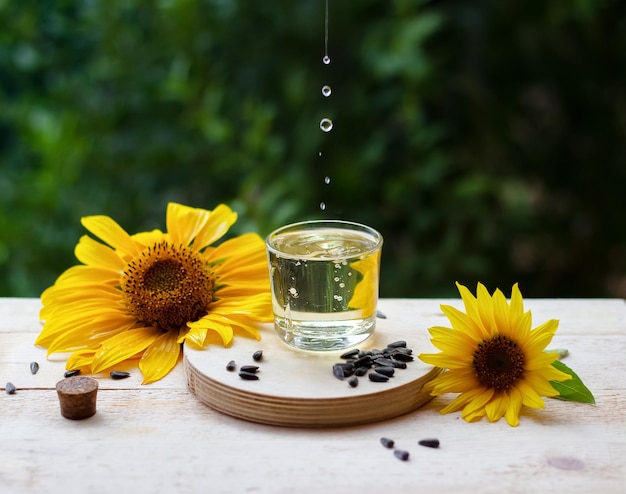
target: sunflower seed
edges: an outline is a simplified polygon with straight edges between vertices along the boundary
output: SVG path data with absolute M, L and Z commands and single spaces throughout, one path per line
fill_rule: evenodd
M 236 362 L 233 360 L 231 360 L 226 366 L 226 370 L 230 371 L 234 371 L 236 368 Z
M 239 371 L 239 377 L 245 380 L 258 380 L 259 378 L 259 376 L 255 373 L 253 373 L 241 371 L 240 373 Z
M 393 377 L 395 370 L 393 367 L 377 367 L 375 372 L 384 375 L 382 376 Z
M 377 311 L 376 316 L 377 318 L 386 319 L 387 317 L 384 313 L 378 310 Z
M 407 362 L 397 361 L 394 359 L 394 365 L 393 363 L 394 368 L 401 369 L 406 369 L 407 367 Z
M 367 367 L 371 367 L 372 363 L 372 357 L 369 355 L 365 355 L 361 357 L 354 361 L 354 366 L 357 367 L 361 367 L 365 366 Z
M 110 377 L 115 380 L 125 379 L 126 378 L 130 377 L 130 373 L 125 371 L 111 371 L 110 373 Z
M 245 365 L 240 368 L 241 373 L 242 372 L 253 373 L 253 374 L 258 372 L 259 368 L 258 366 L 250 365 Z
M 372 372 L 368 374 L 370 381 L 375 382 L 385 382 L 389 381 L 389 377 L 385 376 L 386 375 L 379 374 L 376 372 Z
M 6 393 L 9 394 L 15 394 L 16 390 L 16 386 L 12 383 L 11 382 L 7 382 L 5 388 Z
M 81 370 L 79 369 L 76 369 L 72 370 L 68 370 L 64 373 L 64 377 L 67 378 L 75 376 L 79 374 L 80 374 Z
M 357 387 L 359 383 L 358 377 L 354 376 L 348 380 L 348 382 L 349 386 L 355 388 L 353 387 Z
M 39 369 L 39 364 L 36 362 L 31 362 L 30 365 L 30 370 L 33 375 L 37 373 Z
M 333 373 L 333 374 L 337 379 L 342 380 L 345 378 L 344 367 L 340 364 L 334 364 L 332 369 Z
M 394 353 L 392 356 L 393 359 L 399 361 L 405 362 L 409 362 L 414 360 L 414 356 L 403 353 Z
M 389 359 L 390 358 L 379 357 L 374 360 L 374 365 L 380 367 L 393 367 L 394 363 L 393 360 Z
M 406 349 L 407 343 L 407 342 L 403 340 L 399 340 L 388 344 L 387 347 L 390 348 L 396 348 L 405 347 Z
M 403 461 L 407 461 L 409 458 L 409 452 L 404 450 L 395 450 L 394 453 L 395 456 L 399 459 Z
M 434 448 L 438 448 L 440 444 L 439 440 L 434 438 L 432 439 L 424 439 L 419 441 L 418 444 L 427 447 Z
M 263 355 L 263 351 L 262 350 L 258 350 L 253 353 L 252 358 L 253 360 L 258 362 L 259 361 L 261 360 Z
M 380 440 L 381 444 L 386 448 L 390 449 L 394 447 L 395 442 L 391 439 L 386 437 L 382 437 Z
M 368 373 L 369 368 L 367 367 L 363 366 L 361 367 L 357 367 L 355 370 L 354 375 L 359 377 L 363 376 Z
M 359 350 L 360 349 L 356 348 L 346 352 L 339 356 L 343 359 L 348 359 L 354 357 L 355 357 L 359 354 Z

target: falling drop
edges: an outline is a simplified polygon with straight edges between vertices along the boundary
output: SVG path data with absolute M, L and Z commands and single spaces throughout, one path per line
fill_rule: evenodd
M 322 59 L 322 60 L 325 65 L 329 65 L 331 60 L 329 56 L 327 55 L 325 55 Z
M 322 157 L 322 152 L 320 152 L 322 151 L 318 152 L 318 156 L 321 157 Z
M 323 118 L 320 122 L 320 129 L 325 132 L 329 132 L 332 130 L 333 126 L 333 121 L 328 118 Z
M 320 210 L 324 211 L 326 208 L 326 204 L 323 202 L 321 202 L 319 206 L 320 208 Z
M 328 183 L 329 185 L 331 181 L 330 177 L 326 176 L 324 179 L 324 183 L 328 185 Z
M 330 87 L 331 86 L 326 85 L 324 86 L 323 86 L 321 91 L 322 91 L 323 96 L 328 97 L 331 95 L 332 91 Z

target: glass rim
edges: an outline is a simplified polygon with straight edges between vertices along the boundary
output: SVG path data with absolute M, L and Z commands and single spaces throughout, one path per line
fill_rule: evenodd
M 268 250 L 278 255 L 283 256 L 287 255 L 293 258 L 293 255 L 284 252 L 271 244 L 271 239 L 283 233 L 290 231 L 309 231 L 318 229 L 321 225 L 342 230 L 364 232 L 372 236 L 376 244 L 365 251 L 360 253 L 359 256 L 366 256 L 382 248 L 383 238 L 382 234 L 372 227 L 361 223 L 346 220 L 332 219 L 326 220 L 324 219 L 306 220 L 285 225 L 278 228 L 269 233 L 265 238 L 265 244 Z

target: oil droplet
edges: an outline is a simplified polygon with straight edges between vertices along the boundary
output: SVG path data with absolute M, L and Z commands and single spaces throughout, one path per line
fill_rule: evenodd
M 333 121 L 328 118 L 323 118 L 320 122 L 320 129 L 325 132 L 329 132 L 332 130 L 333 126 Z
M 322 91 L 323 96 L 328 97 L 332 94 L 332 90 L 331 90 L 330 86 L 326 85 L 324 86 L 323 86 L 321 91 Z
M 329 65 L 331 60 L 329 56 L 327 55 L 325 55 L 322 59 L 322 60 L 325 65 Z
M 320 210 L 324 211 L 326 208 L 326 204 L 323 202 L 321 202 L 319 206 L 320 208 Z
M 328 183 L 329 185 L 331 181 L 330 177 L 326 176 L 324 179 L 324 183 L 328 185 Z
M 322 157 L 322 152 L 320 152 L 322 151 L 318 152 L 318 157 Z

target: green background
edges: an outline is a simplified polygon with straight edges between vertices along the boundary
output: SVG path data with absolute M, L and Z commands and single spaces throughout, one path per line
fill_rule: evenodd
M 340 218 L 363 222 L 378 229 L 385 237 L 381 284 L 382 297 L 456 296 L 455 280 L 474 288 L 477 280 L 508 293 L 516 281 L 527 297 L 626 297 L 626 57 L 626 3 L 621 0 L 509 1 L 330 0 L 328 51 L 332 64 L 324 66 L 324 0 L 112 0 L 0 0 L 0 296 L 36 296 L 75 261 L 72 248 L 84 232 L 79 217 L 92 214 L 112 215 L 129 233 L 165 226 L 165 208 L 169 200 L 210 209 L 223 201 L 240 213 L 233 232 L 256 231 L 262 235 L 285 223 L 311 218 Z M 334 130 L 324 134 L 318 127 L 323 116 L 333 119 Z M 320 87 L 330 85 L 333 95 L 324 99 Z

